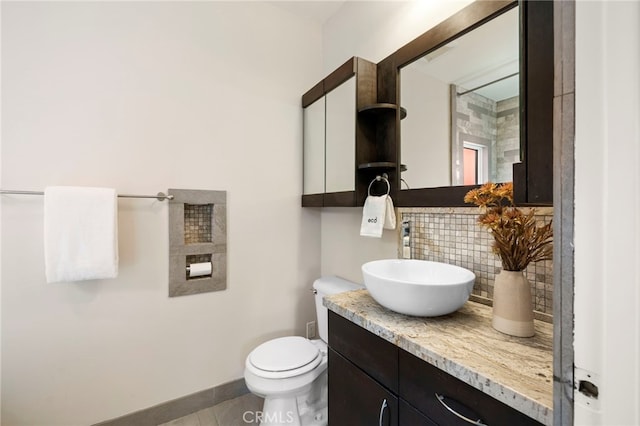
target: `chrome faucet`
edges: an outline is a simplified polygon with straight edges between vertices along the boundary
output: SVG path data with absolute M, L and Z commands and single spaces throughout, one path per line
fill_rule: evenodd
M 402 258 L 406 259 L 410 259 L 411 257 L 410 224 L 409 220 L 406 219 L 402 221 Z

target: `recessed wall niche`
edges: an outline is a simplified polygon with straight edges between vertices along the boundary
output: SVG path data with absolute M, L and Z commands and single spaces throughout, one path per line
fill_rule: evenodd
M 212 228 L 213 204 L 184 204 L 184 238 L 185 244 L 192 244 L 212 241 Z
M 227 232 L 226 219 L 226 191 L 175 189 L 169 189 L 168 193 L 174 197 L 169 204 L 169 296 L 174 297 L 222 290 L 226 289 L 226 236 Z

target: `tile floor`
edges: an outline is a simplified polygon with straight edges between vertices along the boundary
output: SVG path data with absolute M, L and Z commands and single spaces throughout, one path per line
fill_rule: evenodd
M 262 410 L 263 403 L 263 399 L 250 393 L 221 403 L 214 406 L 160 425 L 158 426 L 237 426 L 256 425 L 260 423 L 255 421 L 255 413 Z

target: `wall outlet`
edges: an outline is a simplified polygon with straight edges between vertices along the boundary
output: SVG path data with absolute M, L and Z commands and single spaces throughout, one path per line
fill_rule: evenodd
M 306 335 L 307 339 L 314 339 L 316 336 L 316 323 L 315 321 L 311 321 L 306 324 Z

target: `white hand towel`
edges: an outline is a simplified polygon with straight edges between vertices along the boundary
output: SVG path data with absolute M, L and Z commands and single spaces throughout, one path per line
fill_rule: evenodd
M 384 229 L 394 230 L 396 227 L 396 217 L 393 202 L 390 196 L 387 196 L 385 206 L 386 212 L 385 214 Z
M 44 193 L 44 228 L 45 262 L 47 282 L 76 281 L 117 277 L 118 271 L 117 206 L 117 195 L 114 189 L 108 188 L 73 187 L 47 187 Z
M 374 237 L 380 238 L 382 235 L 386 211 L 386 203 L 387 195 L 379 196 L 373 196 L 369 195 L 366 199 L 363 209 L 363 214 L 360 233 L 361 236 Z

